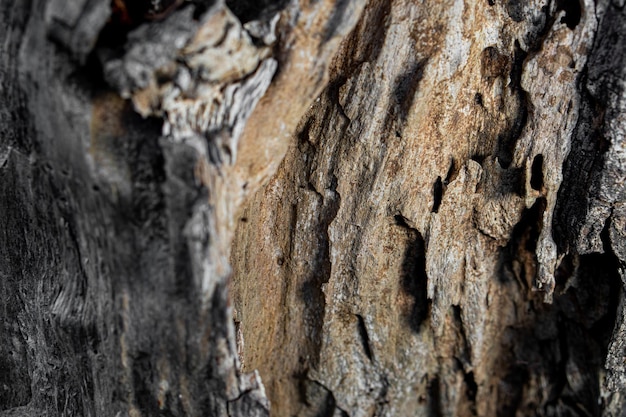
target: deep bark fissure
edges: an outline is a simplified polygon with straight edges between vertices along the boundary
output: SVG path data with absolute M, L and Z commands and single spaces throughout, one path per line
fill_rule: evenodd
M 418 230 L 408 225 L 407 220 L 400 214 L 394 216 L 396 225 L 406 230 L 406 247 L 404 251 L 402 262 L 402 270 L 401 287 L 403 291 L 407 293 L 412 300 L 412 304 L 406 318 L 410 328 L 415 332 L 419 333 L 422 329 L 422 325 L 428 318 L 430 301 L 427 292 L 427 283 L 425 245 L 424 239 Z
M 357 321 L 357 327 L 359 335 L 360 336 L 364 352 L 367 357 L 372 362 L 374 359 L 367 330 L 366 325 L 362 316 L 360 315 L 356 315 Z

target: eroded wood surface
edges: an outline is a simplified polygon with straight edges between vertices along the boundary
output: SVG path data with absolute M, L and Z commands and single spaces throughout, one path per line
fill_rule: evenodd
M 418 3 L 369 1 L 354 32 L 346 39 L 334 63 L 329 85 L 299 125 L 297 136 L 275 178 L 245 207 L 230 258 L 235 268 L 236 301 L 244 345 L 244 368 L 260 370 L 278 415 L 551 415 L 623 415 L 623 310 L 618 305 L 621 290 L 623 225 L 620 216 L 623 126 L 624 8 L 616 3 L 460 1 Z

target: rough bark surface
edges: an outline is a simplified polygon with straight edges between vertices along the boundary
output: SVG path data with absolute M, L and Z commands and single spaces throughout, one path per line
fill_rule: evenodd
M 445 1 L 309 0 L 140 0 L 0 0 L 0 416 L 494 416 L 626 415 L 626 173 L 626 8 L 621 0 L 449 0 Z
M 233 248 L 235 306 L 242 331 L 244 368 L 260 370 L 276 415 L 507 415 L 623 415 L 624 321 L 620 298 L 624 240 L 623 199 L 624 83 L 625 8 L 616 2 L 487 1 L 409 2 L 370 1 L 334 61 L 329 84 L 301 122 L 295 139 L 275 177 L 244 208 Z

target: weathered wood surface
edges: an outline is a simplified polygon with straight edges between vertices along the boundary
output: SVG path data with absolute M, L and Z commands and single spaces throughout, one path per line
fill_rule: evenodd
M 626 9 L 622 1 L 462 0 L 419 2 L 369 0 L 214 1 L 0 0 L 0 416 L 362 416 L 622 415 L 626 414 L 626 314 L 623 287 L 626 283 L 625 135 L 626 131 Z
M 336 57 L 328 86 L 301 122 L 297 136 L 276 176 L 245 206 L 233 246 L 235 304 L 244 342 L 244 369 L 259 369 L 277 415 L 502 415 L 624 415 L 624 318 L 620 302 L 624 224 L 620 208 L 623 203 L 624 79 L 625 18 L 623 5 L 613 2 L 484 1 L 412 2 L 371 1 Z

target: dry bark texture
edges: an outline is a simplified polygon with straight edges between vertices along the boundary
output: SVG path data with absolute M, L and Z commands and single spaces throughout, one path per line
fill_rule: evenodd
M 619 2 L 481 1 L 434 2 L 370 1 L 334 60 L 330 82 L 299 125 L 297 136 L 275 178 L 245 206 L 233 246 L 235 306 L 242 331 L 244 368 L 260 370 L 276 415 L 431 415 L 436 416 L 491 415 L 623 415 L 625 310 L 618 306 L 624 257 L 623 183 L 625 14 Z
M 626 189 L 626 92 L 626 8 L 621 0 L 455 0 L 422 2 L 379 0 L 160 0 L 0 0 L 0 335 L 0 416 L 361 416 L 626 415 Z

